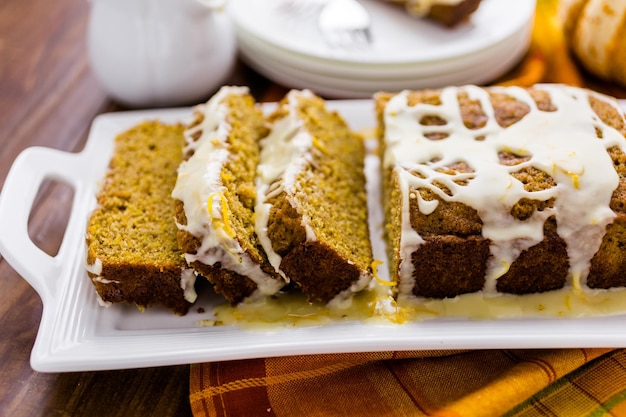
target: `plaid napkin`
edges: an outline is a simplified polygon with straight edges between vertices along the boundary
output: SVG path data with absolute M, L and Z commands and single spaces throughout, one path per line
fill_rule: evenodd
M 190 403 L 194 416 L 278 416 L 282 417 L 329 416 L 439 416 L 443 417 L 500 415 L 517 416 L 626 415 L 626 351 L 621 349 L 557 349 L 545 350 L 419 351 L 335 354 L 283 357 L 197 364 L 191 365 L 190 380 Z M 538 0 L 534 32 L 529 52 L 523 61 L 496 84 L 529 86 L 539 82 L 556 82 L 588 87 L 625 98 L 626 92 L 615 86 L 603 84 L 582 73 L 568 54 L 556 15 L 556 0 Z
M 420 351 L 297 356 L 197 364 L 191 366 L 190 401 L 194 416 L 270 416 L 291 417 L 322 416 L 489 416 L 494 415 L 529 416 L 626 415 L 626 354 L 625 350 L 597 349 L 543 350 Z

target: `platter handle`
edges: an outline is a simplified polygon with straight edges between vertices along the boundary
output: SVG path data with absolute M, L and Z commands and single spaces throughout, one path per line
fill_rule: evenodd
M 68 236 L 76 235 L 68 229 L 78 226 L 73 218 L 76 214 L 74 209 L 79 199 L 85 200 L 84 182 L 81 178 L 81 171 L 84 167 L 85 158 L 81 158 L 81 154 L 66 152 L 43 147 L 32 147 L 24 150 L 15 160 L 8 174 L 3 188 L 0 194 L 0 253 L 13 268 L 36 290 L 44 303 L 56 297 L 58 282 L 64 268 L 72 264 L 68 250 Z M 47 179 L 55 180 L 66 183 L 74 188 L 74 199 L 70 216 L 57 256 L 51 256 L 38 247 L 31 239 L 28 232 L 28 223 L 34 200 L 42 183 Z

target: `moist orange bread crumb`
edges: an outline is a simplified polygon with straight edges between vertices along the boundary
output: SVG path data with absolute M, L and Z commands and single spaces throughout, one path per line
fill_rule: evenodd
M 97 196 L 97 207 L 89 220 L 86 236 L 88 273 L 101 300 L 106 303 L 134 303 L 142 309 L 149 306 L 160 305 L 173 310 L 176 314 L 185 314 L 195 299 L 194 276 L 187 268 L 176 239 L 177 229 L 174 220 L 174 202 L 171 196 L 176 177 L 176 170 L 182 158 L 182 146 L 184 142 L 182 125 L 169 125 L 154 121 L 142 123 L 117 136 L 115 140 L 115 149 L 103 184 Z

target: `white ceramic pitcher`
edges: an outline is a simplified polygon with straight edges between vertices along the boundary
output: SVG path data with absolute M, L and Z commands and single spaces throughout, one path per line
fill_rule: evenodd
M 205 99 L 220 86 L 232 69 L 235 60 L 236 46 L 233 28 L 224 6 L 225 0 L 91 0 L 91 7 L 87 41 L 89 57 L 92 69 L 110 95 L 118 101 L 132 107 L 172 106 L 193 104 Z

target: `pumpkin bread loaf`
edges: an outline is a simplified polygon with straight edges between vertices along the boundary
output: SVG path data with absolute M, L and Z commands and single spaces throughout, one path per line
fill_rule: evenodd
M 380 93 L 376 97 L 381 145 L 384 149 L 383 162 L 384 201 L 391 274 L 398 286 L 398 297 L 447 298 L 467 293 L 481 292 L 485 295 L 541 293 L 566 287 L 575 291 L 626 286 L 626 258 L 622 247 L 626 239 L 626 127 L 624 116 L 614 99 L 582 89 L 556 85 L 544 85 L 528 89 L 509 87 L 480 88 L 475 86 L 453 87 L 440 90 L 408 91 L 397 94 Z

